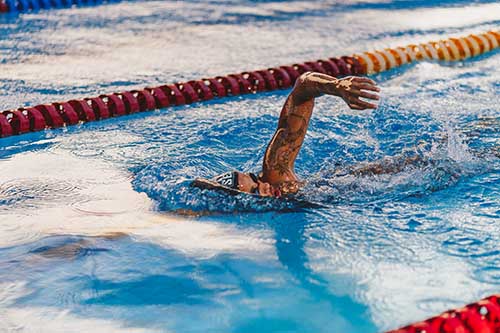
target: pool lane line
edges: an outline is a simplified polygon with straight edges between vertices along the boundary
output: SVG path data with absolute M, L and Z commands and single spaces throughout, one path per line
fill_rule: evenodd
M 21 12 L 36 11 L 41 9 L 62 8 L 66 8 L 74 6 L 80 6 L 99 5 L 105 3 L 115 3 L 121 0 L 0 0 L 0 13 L 14 13 Z
M 399 47 L 356 54 L 354 56 L 368 75 L 377 73 L 412 62 L 426 60 L 454 61 L 458 61 L 483 54 L 499 47 L 500 41 L 500 31 L 489 31 L 489 32 L 478 34 L 472 34 L 466 37 L 454 38 L 443 40 L 437 42 L 433 41 L 427 43 L 415 44 L 411 44 L 405 47 Z
M 386 333 L 493 333 L 500 332 L 500 294 L 496 294 L 474 303 L 469 304 L 461 308 L 447 311 L 439 315 L 420 322 L 415 323 Z
M 413 44 L 403 47 L 390 48 L 335 58 L 323 59 L 265 69 L 196 80 L 116 93 L 104 94 L 94 97 L 38 105 L 33 107 L 26 107 L 0 112 L 0 138 L 85 122 L 101 120 L 135 113 L 188 104 L 219 98 L 290 88 L 301 74 L 310 71 L 320 72 L 337 77 L 349 75 L 369 75 L 392 69 L 408 63 L 431 60 L 458 61 L 484 54 L 500 46 L 500 31 L 490 31 L 479 34 L 473 34 L 463 37 L 446 39 L 435 42 Z
M 6 4 L 4 0 L 0 0 L 0 15 L 1 13 L 5 13 L 9 12 L 9 8 L 10 9 L 8 5 Z

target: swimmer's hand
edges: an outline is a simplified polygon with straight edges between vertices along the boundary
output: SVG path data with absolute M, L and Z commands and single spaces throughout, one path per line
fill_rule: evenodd
M 377 105 L 361 99 L 362 98 L 375 101 L 379 100 L 379 95 L 370 92 L 379 92 L 380 90 L 374 81 L 368 78 L 364 77 L 349 76 L 330 83 L 335 86 L 337 96 L 341 97 L 351 109 L 360 110 L 371 109 L 375 109 Z
M 297 106 L 305 102 L 325 94 L 341 97 L 348 105 L 352 109 L 360 110 L 369 109 L 374 109 L 378 106 L 370 102 L 379 100 L 379 95 L 377 94 L 380 90 L 374 81 L 365 77 L 349 76 L 342 78 L 338 78 L 321 73 L 310 72 L 306 72 L 299 77 L 292 93 L 292 100 Z M 362 100 L 361 98 L 367 99 L 368 101 Z

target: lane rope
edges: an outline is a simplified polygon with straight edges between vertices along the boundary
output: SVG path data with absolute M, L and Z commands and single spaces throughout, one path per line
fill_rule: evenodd
M 0 0 L 0 13 L 6 13 L 11 12 L 11 13 L 32 11 L 36 11 L 41 9 L 62 8 L 66 8 L 74 6 L 99 5 L 105 3 L 115 3 L 121 0 Z
M 369 75 L 392 69 L 408 63 L 426 60 L 458 61 L 483 54 L 500 47 L 500 31 L 491 31 L 479 34 L 473 34 L 465 37 L 444 39 L 436 42 L 413 44 L 403 47 L 390 48 L 335 58 L 323 59 L 259 70 L 195 80 L 135 90 L 99 95 L 99 96 L 27 107 L 0 112 L 0 138 L 85 122 L 93 121 L 130 114 L 231 96 L 290 88 L 301 74 L 308 71 L 320 72 L 336 77 L 351 75 Z
M 348 75 L 368 75 L 377 73 L 415 61 L 430 60 L 459 61 L 499 48 L 500 34 L 497 30 L 489 32 L 444 40 L 362 53 L 344 57 L 324 59 L 297 64 L 222 76 L 160 86 L 103 95 L 88 98 L 78 99 L 4 111 L 0 113 L 0 137 L 4 137 L 103 119 L 172 106 L 188 104 L 215 98 L 289 88 L 302 73 L 309 71 L 325 73 L 336 77 Z M 386 333 L 500 333 L 500 293 L 461 308 L 447 311 L 437 316 Z M 82 0 L 22 0 L 18 1 L 10 0 L 4 2 L 0 0 L 0 12 L 6 12 L 14 8 L 18 10 L 48 8 L 49 4 L 60 6 L 90 2 Z
M 386 333 L 496 333 L 500 332 L 500 294 L 496 294 L 474 303 L 469 304 L 461 308 L 447 311 L 439 315 L 420 322 L 415 323 Z

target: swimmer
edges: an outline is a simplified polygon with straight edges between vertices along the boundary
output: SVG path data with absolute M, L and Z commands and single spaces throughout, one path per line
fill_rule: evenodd
M 266 197 L 280 197 L 296 193 L 304 183 L 299 179 L 294 170 L 294 165 L 303 143 L 314 107 L 315 98 L 325 95 L 329 95 L 342 98 L 352 110 L 376 109 L 377 105 L 371 102 L 379 100 L 379 89 L 374 81 L 365 77 L 348 76 L 340 79 L 324 74 L 312 72 L 308 72 L 301 75 L 297 80 L 282 109 L 279 119 L 277 129 L 266 149 L 263 160 L 262 171 L 258 174 L 231 171 L 215 177 L 210 180 L 202 179 L 196 179 L 191 185 L 202 189 L 219 190 L 232 194 L 246 193 Z M 369 102 L 360 98 L 368 99 Z

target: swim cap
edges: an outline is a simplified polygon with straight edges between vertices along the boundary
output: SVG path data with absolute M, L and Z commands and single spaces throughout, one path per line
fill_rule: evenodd
M 213 181 L 223 186 L 228 187 L 232 189 L 238 190 L 238 177 L 237 172 L 233 171 L 232 172 L 228 172 L 217 176 L 211 179 Z
M 203 189 L 210 190 L 222 191 L 229 194 L 234 195 L 238 195 L 245 192 L 240 191 L 238 187 L 238 175 L 236 171 L 228 172 L 214 177 L 210 180 L 206 179 L 195 179 L 190 185 L 196 187 Z

